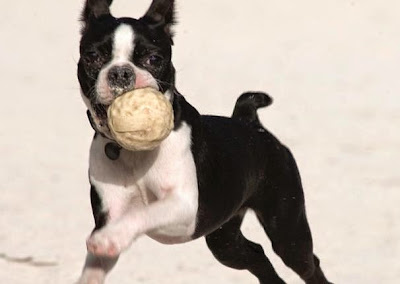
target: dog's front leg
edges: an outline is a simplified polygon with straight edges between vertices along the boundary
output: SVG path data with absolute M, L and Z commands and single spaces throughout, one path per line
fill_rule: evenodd
M 102 191 L 103 187 L 100 186 L 96 187 L 92 186 L 91 193 L 92 208 L 96 226 L 91 235 L 106 225 L 106 224 L 114 221 L 122 215 L 123 209 L 126 205 L 126 201 L 128 198 L 124 196 L 122 190 L 116 186 L 112 187 L 108 186 L 108 190 L 114 193 L 109 195 L 113 198 L 101 198 L 97 191 Z M 107 257 L 95 255 L 88 251 L 86 258 L 84 267 L 78 284 L 99 284 L 104 283 L 107 273 L 115 266 L 119 256 Z M 104 196 L 107 191 L 103 190 Z
M 110 141 L 97 134 L 92 143 L 90 155 L 90 165 L 89 174 L 91 186 L 90 197 L 95 223 L 95 227 L 91 235 L 108 224 L 116 221 L 122 216 L 126 209 L 133 201 L 138 199 L 134 194 L 135 192 L 133 187 L 127 185 L 133 183 L 126 178 L 130 176 L 124 171 L 125 167 L 120 160 L 115 161 L 108 158 L 105 152 L 105 147 Z M 80 278 L 78 284 L 99 284 L 104 283 L 107 273 L 111 270 L 118 260 L 118 256 L 108 257 L 99 256 L 88 252 L 86 258 L 84 267 Z
M 104 283 L 107 273 L 113 268 L 117 261 L 119 257 L 111 257 L 113 258 L 97 256 L 90 253 L 88 253 L 86 259 L 84 268 L 81 276 L 77 284 L 100 284 Z
M 91 235 L 92 235 L 103 227 L 108 223 L 115 221 L 115 219 L 121 216 L 123 211 L 121 210 L 125 204 L 122 202 L 128 198 L 116 195 L 114 192 L 112 205 L 105 202 L 107 200 L 102 200 L 103 205 L 101 207 L 100 196 L 96 193 L 102 187 L 96 188 L 92 185 L 91 196 L 94 217 L 96 225 Z M 78 282 L 80 284 L 99 284 L 103 283 L 109 271 L 113 268 L 117 261 L 119 256 L 107 257 L 95 255 L 88 251 L 82 274 Z M 108 188 L 112 191 L 118 190 L 118 188 Z
M 173 226 L 182 232 L 182 236 L 190 236 L 194 229 L 197 205 L 178 194 L 173 193 L 163 199 L 157 201 L 145 207 L 139 208 L 133 208 L 129 210 L 116 222 L 110 223 L 100 230 L 95 232 L 88 241 L 88 251 L 96 255 L 111 257 L 117 256 L 123 251 L 128 248 L 133 241 L 140 235 L 156 230 Z
M 92 185 L 91 192 L 91 200 L 95 224 L 96 225 L 88 240 L 90 240 L 93 234 L 108 224 L 114 222 L 119 219 L 132 199 L 132 197 L 128 189 L 120 186 L 114 185 L 114 186 L 98 183 L 96 186 Z M 116 263 L 118 259 L 118 254 L 111 257 L 107 257 L 95 255 L 88 251 L 81 277 L 78 283 L 83 284 L 99 284 L 103 283 L 107 274 L 113 267 Z

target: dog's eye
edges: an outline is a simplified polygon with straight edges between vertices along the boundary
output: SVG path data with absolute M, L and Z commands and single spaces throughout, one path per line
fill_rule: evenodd
M 98 59 L 99 55 L 96 51 L 92 50 L 91 50 L 84 52 L 84 58 L 89 61 L 94 61 Z
M 163 60 L 163 58 L 161 56 L 157 55 L 150 55 L 147 59 L 145 63 L 148 66 L 155 67 L 159 67 L 161 64 Z

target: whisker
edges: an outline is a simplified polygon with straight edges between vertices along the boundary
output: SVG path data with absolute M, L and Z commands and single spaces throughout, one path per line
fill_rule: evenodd
M 155 79 L 158 85 L 162 84 L 166 84 L 166 85 L 170 86 L 173 85 L 169 82 L 164 81 L 157 79 Z

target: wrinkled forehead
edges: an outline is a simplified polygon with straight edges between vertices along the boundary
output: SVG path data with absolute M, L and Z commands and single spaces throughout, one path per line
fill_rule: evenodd
M 83 33 L 80 46 L 81 52 L 89 48 L 98 48 L 111 47 L 114 49 L 119 49 L 119 46 L 125 46 L 131 44 L 140 44 L 148 46 L 150 48 L 164 48 L 170 46 L 170 43 L 166 35 L 156 29 L 151 29 L 139 20 L 131 18 L 115 18 L 111 16 L 106 16 L 91 24 Z

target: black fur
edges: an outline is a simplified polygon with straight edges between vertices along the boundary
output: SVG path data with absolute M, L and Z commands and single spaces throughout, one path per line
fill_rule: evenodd
M 91 126 L 93 130 L 97 132 L 97 130 L 94 122 L 93 119 L 92 115 L 91 115 L 89 110 L 87 110 L 86 115 L 87 113 L 87 117 Z
M 276 273 L 272 265 L 266 256 L 263 249 L 260 245 L 250 241 L 244 237 L 240 229 L 244 215 L 243 213 L 238 213 L 219 228 L 210 234 L 206 236 L 206 241 L 209 248 L 212 252 L 216 259 L 226 266 L 236 269 L 246 269 L 255 275 L 260 279 L 265 279 L 269 281 L 265 283 L 285 283 Z
M 249 123 L 255 123 L 262 126 L 257 113 L 257 109 L 271 105 L 273 101 L 271 97 L 264 93 L 260 92 L 248 92 L 241 95 L 237 100 L 232 117 L 243 121 L 247 121 Z
M 176 23 L 175 17 L 174 0 L 167 1 L 161 0 L 156 0 L 152 2 L 152 3 L 148 11 L 141 20 L 148 24 L 151 28 L 160 28 L 164 30 L 171 38 L 171 44 L 172 42 L 172 37 L 171 26 Z
M 95 222 L 95 227 L 93 231 L 99 230 L 100 229 L 106 224 L 107 218 L 107 212 L 103 212 L 103 207 L 101 199 L 96 189 L 93 185 L 91 185 L 90 194 L 92 209 Z
M 81 16 L 81 21 L 85 23 L 84 29 L 88 26 L 89 22 L 99 18 L 102 16 L 111 14 L 110 13 L 110 9 L 109 8 L 112 3 L 113 0 L 87 0 Z
M 273 245 L 275 251 L 289 267 L 299 274 L 308 283 L 329 283 L 325 278 L 313 253 L 311 233 L 306 218 L 304 199 L 300 177 L 295 161 L 290 151 L 265 129 L 258 131 L 260 124 L 251 120 L 244 120 L 213 116 L 201 116 L 181 95 L 176 95 L 175 99 L 181 111 L 180 118 L 192 127 L 192 151 L 196 166 L 199 190 L 199 204 L 196 229 L 193 239 L 206 235 L 208 246 L 222 263 L 234 268 L 247 269 L 260 279 L 261 283 L 282 283 L 258 245 L 247 240 L 240 234 L 240 226 L 229 225 L 239 213 L 251 209 L 255 211 Z M 225 251 L 220 244 L 231 243 Z M 232 227 L 232 231 L 221 233 L 221 229 L 227 230 Z M 260 261 L 264 264 L 264 269 L 259 269 Z M 238 242 L 235 246 L 234 241 Z

